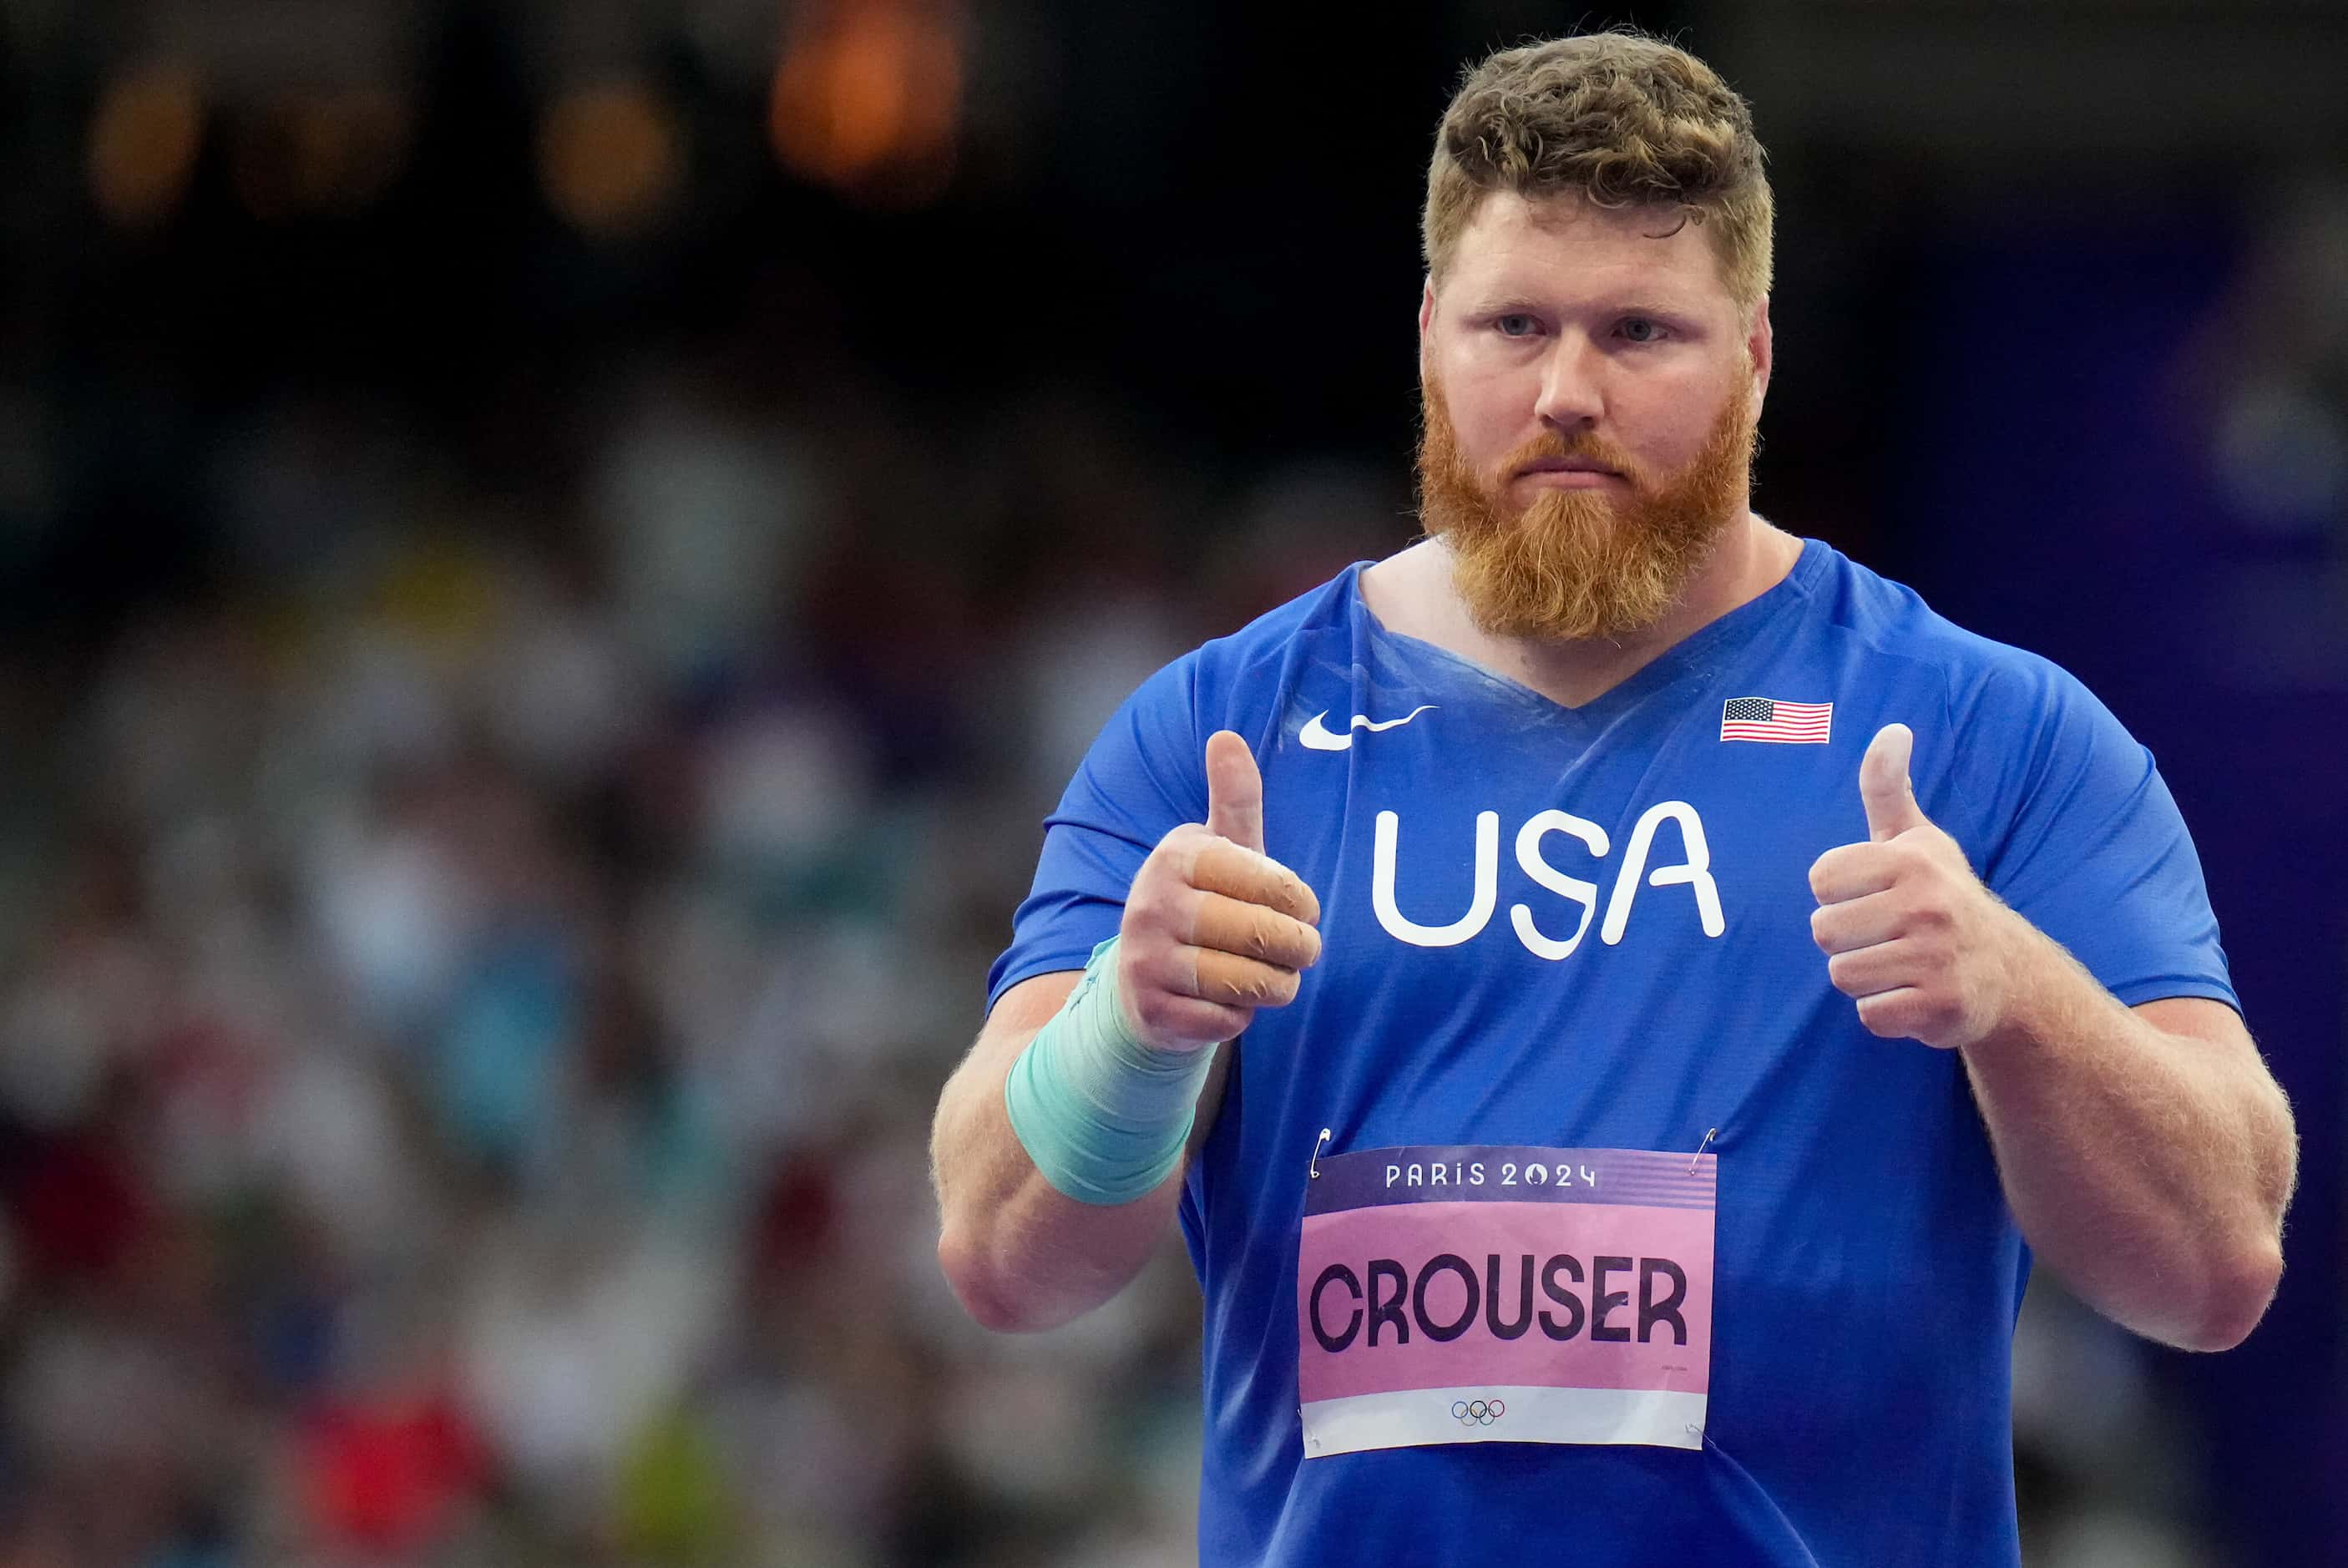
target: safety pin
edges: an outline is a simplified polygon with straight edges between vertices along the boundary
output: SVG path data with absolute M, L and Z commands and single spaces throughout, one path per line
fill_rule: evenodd
M 1692 1176 L 1696 1170 L 1704 1150 L 1717 1134 L 1717 1127 L 1708 1130 L 1691 1161 L 1688 1171 Z
M 1317 1161 L 1319 1153 L 1334 1136 L 1330 1128 L 1323 1128 L 1321 1131 L 1314 1149 L 1313 1157 L 1308 1166 L 1308 1179 L 1318 1180 Z

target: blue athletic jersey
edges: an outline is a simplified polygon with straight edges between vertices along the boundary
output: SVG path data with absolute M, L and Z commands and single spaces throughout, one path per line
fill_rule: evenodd
M 1213 1131 L 1187 1173 L 1180 1221 L 1204 1293 L 1205 1440 L 1199 1541 L 1206 1564 L 1486 1568 L 1502 1548 L 1551 1562 L 1803 1565 L 2017 1563 L 2010 1412 L 2010 1339 L 2030 1266 L 1958 1053 L 1868 1035 L 1810 937 L 1808 868 L 1825 850 L 1866 838 L 1859 760 L 1880 726 L 1911 727 L 1917 798 L 2003 900 L 2067 948 L 2125 1004 L 2192 995 L 2235 1003 L 2194 847 L 2150 756 L 2078 682 L 2044 659 L 1963 633 L 1899 586 L 1812 540 L 1787 580 L 1575 709 L 1375 622 L 1358 594 L 1361 567 L 1159 671 L 1111 719 L 1050 819 L 1036 879 L 989 990 L 1083 964 L 1117 930 L 1131 878 L 1169 829 L 1205 819 L 1204 741 L 1221 727 L 1246 738 L 1264 775 L 1266 849 L 1319 894 L 1324 950 L 1291 1006 L 1262 1011 L 1240 1042 Z M 1298 1245 L 1315 1155 L 1453 1147 L 1696 1152 L 1714 1129 L 1717 1253 L 1707 1415 L 1696 1446 L 1474 1440 L 1306 1456 L 1300 1431 Z

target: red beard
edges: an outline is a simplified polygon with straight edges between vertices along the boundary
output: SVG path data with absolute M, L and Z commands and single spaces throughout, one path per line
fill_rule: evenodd
M 1619 450 L 1588 435 L 1570 439 L 1550 429 L 1523 445 L 1498 465 L 1498 474 L 1509 477 L 1540 458 L 1584 459 L 1622 473 L 1632 483 L 1627 499 L 1601 490 L 1546 490 L 1520 511 L 1511 511 L 1469 467 L 1460 451 L 1439 383 L 1426 383 L 1424 431 L 1417 459 L 1421 520 L 1428 534 L 1445 536 L 1454 557 L 1455 583 L 1475 624 L 1488 635 L 1547 639 L 1616 638 L 1658 623 L 1678 602 L 1689 581 L 1748 500 L 1754 438 L 1749 386 L 1743 379 L 1696 455 L 1679 471 L 1655 482 Z

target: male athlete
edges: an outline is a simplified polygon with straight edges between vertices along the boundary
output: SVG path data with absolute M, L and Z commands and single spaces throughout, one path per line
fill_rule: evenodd
M 1209 1564 L 1994 1564 L 2018 1562 L 2008 1407 L 2011 1332 L 2034 1253 L 2113 1320 L 2171 1346 L 2221 1350 L 2250 1332 L 2274 1292 L 2296 1151 L 2291 1114 L 2239 1017 L 2194 850 L 2150 756 L 2063 670 L 1951 626 L 1909 592 L 1748 511 L 1748 465 L 1769 373 L 1772 201 L 1746 104 L 1699 60 L 1658 41 L 1607 34 L 1504 51 L 1474 70 L 1443 119 L 1429 177 L 1419 323 L 1425 542 L 1335 581 L 1162 670 L 1113 718 L 1056 811 L 976 1047 L 944 1090 L 934 1131 L 945 1273 L 975 1318 L 1004 1330 L 1063 1324 L 1133 1278 L 1177 1213 L 1204 1290 L 1206 1430 L 1200 1550 Z

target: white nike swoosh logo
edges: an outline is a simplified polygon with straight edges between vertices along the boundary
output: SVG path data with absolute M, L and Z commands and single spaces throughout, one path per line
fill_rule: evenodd
M 1299 731 L 1299 739 L 1307 748 L 1328 751 L 1341 751 L 1350 748 L 1354 743 L 1353 729 L 1383 732 L 1406 724 L 1438 705 L 1423 705 L 1400 717 L 1383 721 L 1373 721 L 1365 716 L 1353 715 L 1346 733 L 1334 733 L 1325 727 L 1326 710 L 1313 716 Z

